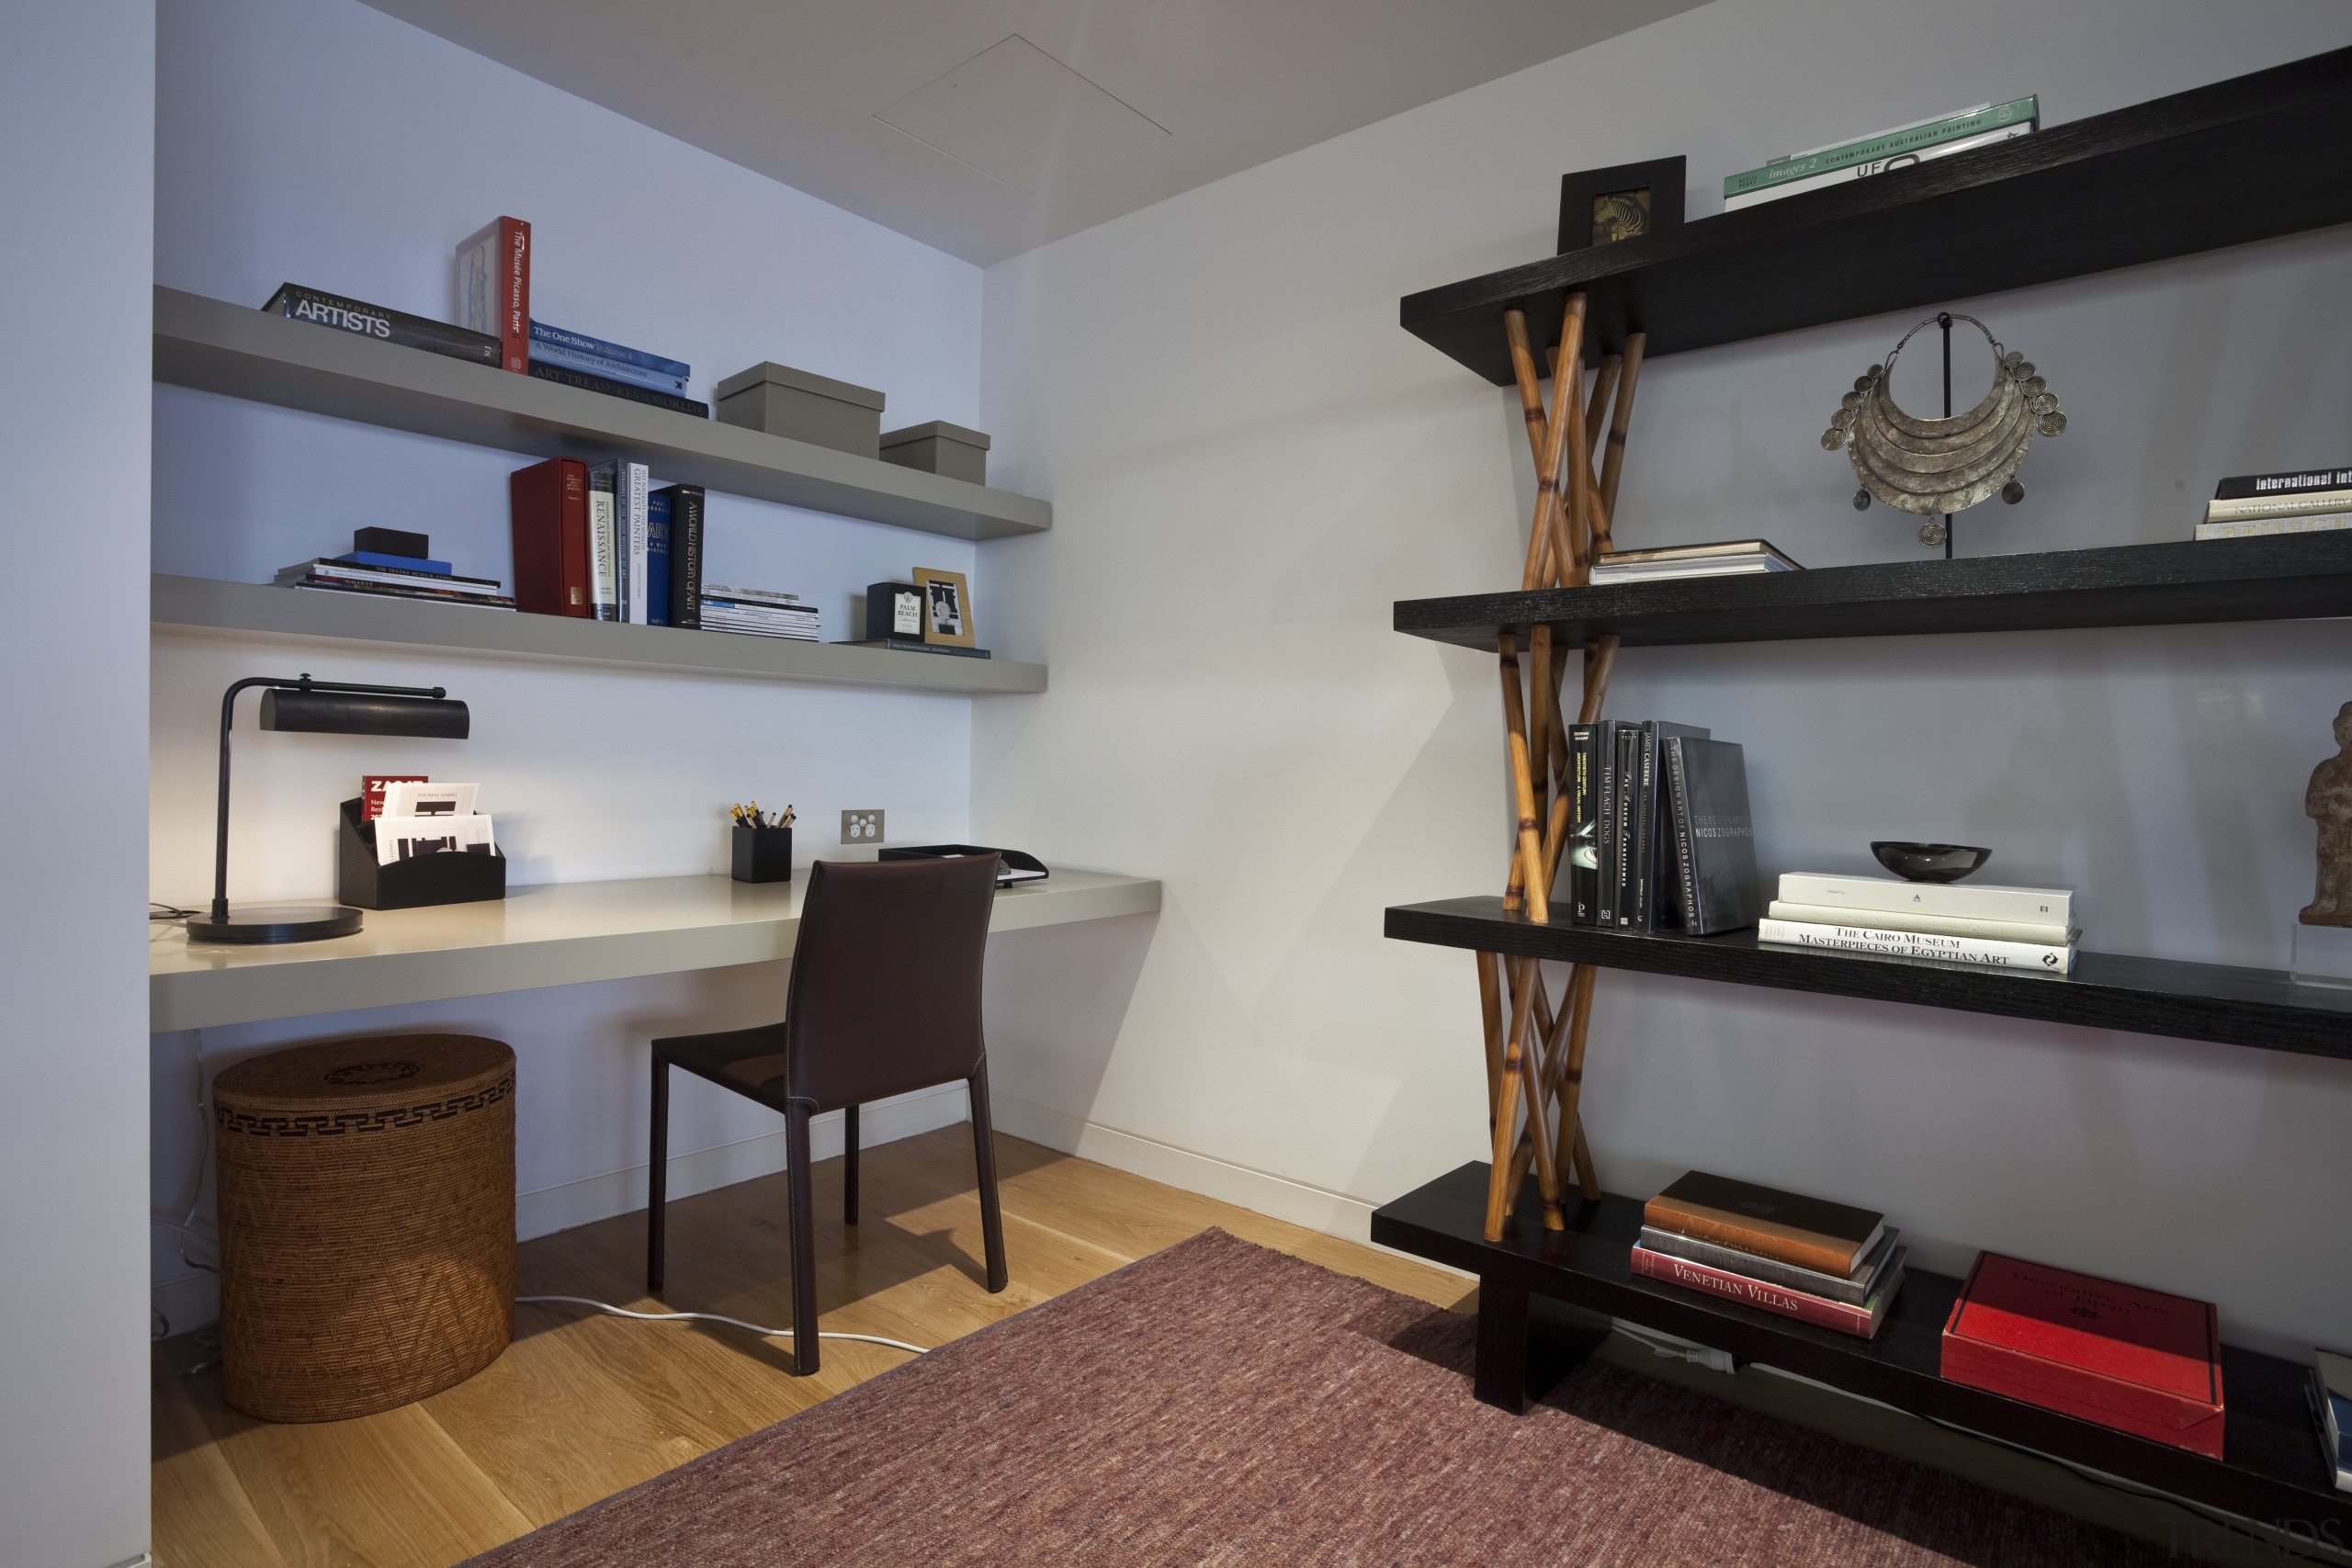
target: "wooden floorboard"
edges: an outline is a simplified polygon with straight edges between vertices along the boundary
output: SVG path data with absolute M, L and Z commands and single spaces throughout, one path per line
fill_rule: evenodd
M 154 1551 L 160 1568 L 443 1568 L 811 1405 L 907 1360 L 903 1351 L 827 1340 L 819 1375 L 792 1378 L 788 1346 L 714 1325 L 634 1323 L 566 1307 L 519 1305 L 514 1343 L 490 1369 L 455 1388 L 399 1410 L 336 1424 L 271 1425 L 239 1415 L 222 1403 L 218 1370 L 159 1371 L 155 1393 Z M 986 1292 L 969 1128 L 958 1125 L 867 1150 L 861 1162 L 863 1213 L 854 1228 L 842 1222 L 840 1160 L 820 1163 L 814 1186 L 820 1326 L 936 1347 L 1215 1226 L 1441 1305 L 1460 1302 L 1467 1288 L 1459 1276 L 1004 1136 L 998 1142 L 1011 1286 L 997 1296 Z M 660 1302 L 645 1295 L 643 1215 L 625 1215 L 526 1243 L 519 1260 L 521 1293 L 582 1295 L 639 1310 L 707 1311 L 780 1327 L 790 1324 L 784 1180 L 773 1176 L 681 1200 L 672 1205 L 667 1286 Z M 182 1367 L 203 1359 L 198 1347 L 172 1346 Z

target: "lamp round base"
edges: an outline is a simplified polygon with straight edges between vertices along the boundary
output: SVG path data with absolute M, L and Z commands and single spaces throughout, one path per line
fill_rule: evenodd
M 275 944 L 331 939 L 354 934 L 362 928 L 362 911 L 337 904 L 232 906 L 226 921 L 214 921 L 208 913 L 190 918 L 186 923 L 190 942 L 241 944 Z

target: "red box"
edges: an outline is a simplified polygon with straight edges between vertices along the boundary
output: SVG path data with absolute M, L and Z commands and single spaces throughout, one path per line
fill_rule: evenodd
M 1989 1253 L 1979 1254 L 1941 1334 L 1941 1373 L 1945 1378 L 2216 1459 L 2222 1456 L 2224 1416 L 2216 1311 L 2213 1304 Z

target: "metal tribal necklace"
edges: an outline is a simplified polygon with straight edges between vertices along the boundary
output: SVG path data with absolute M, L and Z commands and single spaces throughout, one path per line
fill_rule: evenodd
M 2005 349 L 1980 320 L 1952 312 L 1950 320 L 1968 322 L 1983 333 L 1995 356 L 1994 384 L 1982 401 L 1966 412 L 1940 419 L 1923 419 L 1905 412 L 1894 400 L 1890 385 L 1896 358 L 1914 335 L 1940 318 L 1931 317 L 1906 332 L 1883 364 L 1872 366 L 1843 398 L 1820 442 L 1825 450 L 1846 448 L 1862 487 L 1853 498 L 1857 510 L 1866 509 L 1873 496 L 1899 511 L 1927 516 L 1951 514 L 1981 502 L 1996 491 L 2011 505 L 2023 499 L 2023 487 L 2014 477 L 2036 434 L 2056 437 L 2067 425 L 2057 397 L 2021 354 Z

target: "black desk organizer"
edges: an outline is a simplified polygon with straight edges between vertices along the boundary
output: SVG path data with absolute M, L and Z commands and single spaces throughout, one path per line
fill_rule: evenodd
M 443 852 L 382 864 L 378 863 L 374 821 L 363 819 L 364 801 L 355 797 L 342 803 L 337 852 L 337 900 L 343 904 L 376 910 L 501 899 L 505 896 L 507 862 L 502 853 Z

